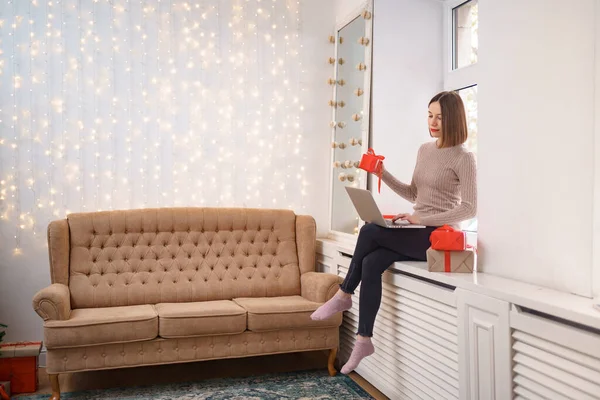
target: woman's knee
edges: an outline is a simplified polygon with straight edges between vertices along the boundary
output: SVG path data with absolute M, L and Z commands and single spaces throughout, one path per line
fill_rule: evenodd
M 360 230 L 360 235 L 372 237 L 373 236 L 378 232 L 381 227 L 373 223 L 366 223 Z

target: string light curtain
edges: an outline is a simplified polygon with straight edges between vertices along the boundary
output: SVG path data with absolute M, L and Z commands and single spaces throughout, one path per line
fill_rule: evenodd
M 71 212 L 170 206 L 229 206 L 304 209 L 304 199 L 309 195 L 303 172 L 308 149 L 303 144 L 301 120 L 302 109 L 301 21 L 299 0 L 13 0 L 0 2 L 0 222 L 4 243 L 12 242 L 13 254 L 20 254 L 24 240 L 44 241 L 47 223 Z

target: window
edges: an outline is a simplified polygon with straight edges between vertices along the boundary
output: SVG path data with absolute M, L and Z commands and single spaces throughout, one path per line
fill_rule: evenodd
M 452 59 L 453 70 L 477 63 L 478 54 L 478 0 L 470 0 L 452 9 L 453 41 L 453 61 Z
M 473 86 L 457 90 L 464 103 L 467 121 L 468 134 L 468 138 L 465 144 L 468 150 L 477 155 L 477 85 L 473 85 Z
M 465 107 L 466 116 L 467 120 L 468 136 L 467 142 L 465 144 L 468 150 L 472 152 L 477 156 L 477 85 L 457 90 L 462 99 Z M 477 232 L 477 218 L 470 219 L 472 220 L 464 221 L 461 225 L 461 229 L 466 231 L 473 232 Z
M 478 126 L 477 122 L 478 102 L 477 72 L 478 52 L 478 0 L 448 0 L 445 9 L 445 40 L 444 63 L 445 67 L 444 84 L 445 90 L 454 90 L 458 92 L 462 99 L 465 106 L 468 130 L 468 138 L 465 144 L 468 150 L 477 155 Z M 461 229 L 475 234 L 477 230 L 477 218 L 461 223 Z

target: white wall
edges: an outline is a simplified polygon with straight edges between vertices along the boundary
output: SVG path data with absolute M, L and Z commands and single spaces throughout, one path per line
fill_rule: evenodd
M 580 0 L 576 5 L 557 0 L 506 1 L 480 0 L 479 11 L 479 133 L 478 154 L 480 264 L 485 272 L 591 297 L 592 256 L 592 211 L 594 176 L 594 82 L 595 12 L 593 0 Z
M 442 3 L 432 0 L 374 0 L 373 77 L 373 99 L 372 116 L 373 120 L 372 145 L 376 153 L 385 155 L 385 167 L 399 179 L 410 184 L 419 146 L 430 139 L 427 127 L 427 109 L 430 99 L 443 88 L 442 47 Z M 377 178 L 371 180 L 371 187 L 379 206 L 384 214 L 396 214 L 402 212 L 412 212 L 412 205 L 398 196 L 382 182 L 381 194 L 377 194 Z
M 339 21 L 344 19 L 348 15 L 356 10 L 364 4 L 366 0 L 334 0 L 333 3 L 334 3 L 335 21 L 339 22 Z M 334 31 L 335 25 L 334 23 L 332 26 L 332 31 Z
M 295 9 L 286 10 L 286 2 L 275 2 L 258 17 L 253 5 L 234 10 L 230 1 L 199 3 L 202 7 L 185 10 L 179 5 L 168 11 L 168 2 L 147 1 L 147 5 L 157 7 L 143 20 L 140 2 L 102 2 L 67 0 L 47 7 L 46 1 L 30 9 L 27 2 L 0 3 L 0 13 L 6 21 L 0 28 L 0 49 L 16 61 L 3 63 L 0 85 L 0 184 L 0 321 L 9 325 L 6 340 L 38 340 L 42 338 L 42 320 L 32 310 L 31 301 L 35 292 L 50 283 L 45 231 L 49 220 L 63 218 L 69 212 L 161 206 L 233 206 L 290 208 L 316 217 L 319 230 L 327 230 L 328 179 L 323 172 L 329 169 L 329 130 L 330 110 L 327 106 L 330 46 L 327 40 L 335 19 L 333 3 L 311 0 L 302 1 L 300 62 L 286 51 L 298 49 Z M 241 28 L 231 14 L 236 11 L 257 22 L 257 39 L 245 44 L 248 33 L 235 40 L 231 34 Z M 199 30 L 192 29 L 189 43 L 180 27 L 193 27 L 193 21 L 201 21 Z M 89 21 L 95 19 L 99 42 L 88 36 Z M 51 36 L 46 35 L 46 14 L 55 14 Z M 139 24 L 149 34 L 144 45 L 141 32 L 133 28 Z M 79 23 L 87 43 L 80 52 Z M 119 49 L 113 53 L 110 38 L 114 33 Z M 15 14 L 25 17 L 12 29 Z M 30 53 L 30 28 L 34 34 L 32 47 L 37 53 Z M 235 57 L 241 51 L 251 62 Z M 171 73 L 171 55 L 178 72 Z M 71 67 L 79 62 L 81 75 Z M 58 112 L 61 99 L 64 103 L 64 113 Z M 13 126 L 13 113 L 19 117 Z M 134 12 L 125 11 L 128 3 Z M 286 33 L 290 41 L 284 46 Z M 16 246 L 22 254 L 13 253 Z

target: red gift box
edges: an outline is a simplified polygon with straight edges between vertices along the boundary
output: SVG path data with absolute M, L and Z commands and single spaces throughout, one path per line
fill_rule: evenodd
M 463 251 L 467 249 L 465 232 L 458 230 L 456 230 L 450 226 L 446 225 L 438 228 L 432 232 L 430 236 L 431 248 L 435 250 L 450 251 Z
M 386 158 L 381 155 L 376 155 L 373 149 L 369 148 L 366 154 L 363 155 L 359 164 L 359 168 L 376 175 L 379 177 L 378 186 L 378 190 L 380 193 L 381 183 L 381 174 L 383 165 L 382 161 Z
M 0 380 L 5 380 L 10 381 L 11 387 L 11 391 L 13 394 L 22 393 L 32 393 L 36 391 L 38 382 L 37 377 L 37 357 L 26 357 L 4 358 L 0 359 Z
M 10 381 L 11 392 L 15 394 L 20 393 L 31 393 L 37 391 L 38 386 L 37 371 L 37 363 L 38 357 L 41 347 L 41 342 L 20 342 L 18 343 L 7 343 L 0 346 L 0 351 L 2 354 L 0 358 L 0 381 Z

